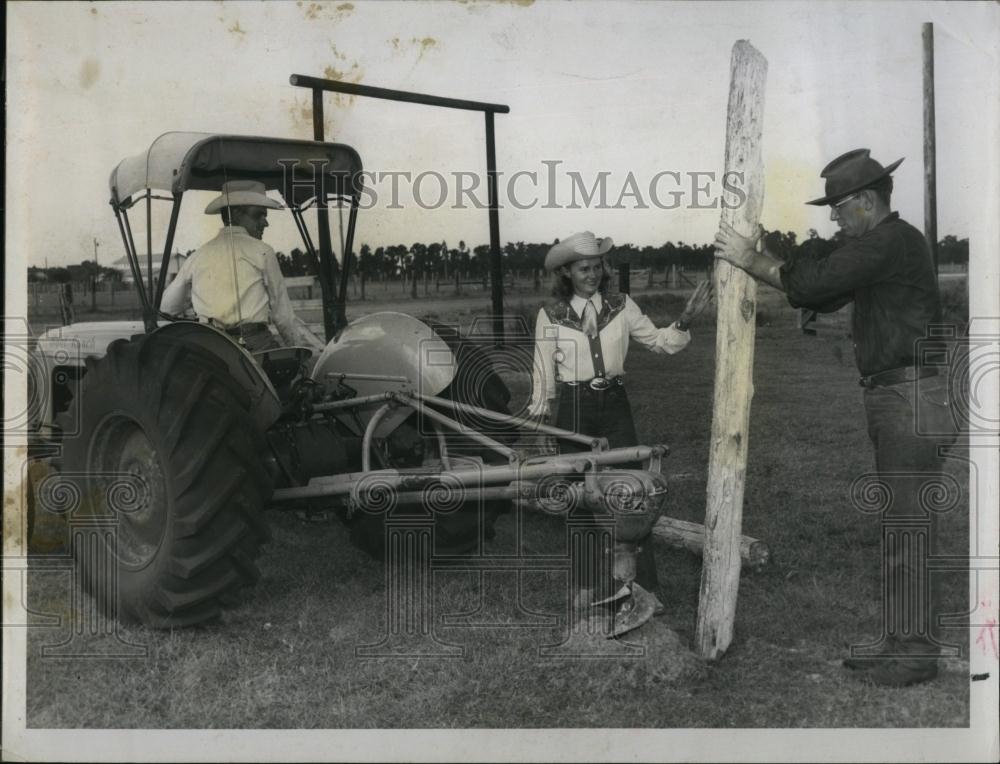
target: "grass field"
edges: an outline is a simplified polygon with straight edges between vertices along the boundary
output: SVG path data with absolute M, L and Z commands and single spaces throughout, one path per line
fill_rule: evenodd
M 873 468 L 849 341 L 833 335 L 804 336 L 776 293 L 761 293 L 743 532 L 768 542 L 774 559 L 769 568 L 742 576 L 734 644 L 722 661 L 705 666 L 688 653 L 697 611 L 701 559 L 658 544 L 659 572 L 668 595 L 668 614 L 634 636 L 646 656 L 577 659 L 544 657 L 539 647 L 559 643 L 566 630 L 565 576 L 556 572 L 523 573 L 519 602 L 513 573 L 490 581 L 483 603 L 485 626 L 446 625 L 443 616 L 474 610 L 481 591 L 472 573 L 437 572 L 433 581 L 435 634 L 440 641 L 463 647 L 462 657 L 362 658 L 354 649 L 378 641 L 385 630 L 385 576 L 382 565 L 352 547 L 339 521 L 312 522 L 291 513 L 270 512 L 274 536 L 262 559 L 263 576 L 257 587 L 215 624 L 171 633 L 119 627 L 120 638 L 145 648 L 145 657 L 124 659 L 42 657 L 41 648 L 71 637 L 71 617 L 62 626 L 29 628 L 27 725 L 38 728 L 230 728 L 705 727 L 960 727 L 969 724 L 969 675 L 964 628 L 944 633 L 963 647 L 963 657 L 944 660 L 942 674 L 933 683 L 898 690 L 867 687 L 839 666 L 850 645 L 879 634 L 879 521 L 852 508 L 847 491 L 852 479 Z M 664 358 L 633 348 L 627 366 L 629 390 L 641 441 L 670 444 L 668 515 L 699 522 L 704 512 L 715 347 L 713 330 L 704 320 L 693 327 L 694 343 L 678 355 Z M 30 579 L 29 602 L 34 613 L 66 616 L 89 604 L 71 600 L 68 572 L 37 569 Z M 559 554 L 566 548 L 564 522 L 530 513 L 521 518 L 524 546 L 532 554 Z M 945 517 L 942 551 L 959 555 L 967 549 L 967 512 Z M 951 572 L 944 577 L 949 610 L 966 611 L 968 575 Z M 489 553 L 514 553 L 518 539 L 514 516 L 500 519 Z M 652 298 L 648 312 L 659 322 L 679 312 L 679 297 Z M 96 652 L 108 645 L 112 637 L 84 634 L 74 642 Z M 948 469 L 967 487 L 968 465 L 952 462 Z M 511 378 L 514 395 L 525 396 L 527 379 Z M 532 312 L 528 303 L 510 309 Z

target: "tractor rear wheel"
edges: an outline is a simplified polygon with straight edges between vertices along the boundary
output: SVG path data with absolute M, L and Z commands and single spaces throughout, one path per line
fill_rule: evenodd
M 64 468 L 80 489 L 80 524 L 87 542 L 73 545 L 84 583 L 110 615 L 156 627 L 188 626 L 216 617 L 235 592 L 260 578 L 255 560 L 270 534 L 262 514 L 273 491 L 272 477 L 265 465 L 266 442 L 252 422 L 250 397 L 229 374 L 226 364 L 206 349 L 173 337 L 152 335 L 113 342 L 102 360 L 89 359 L 79 390 L 79 419 L 65 441 Z

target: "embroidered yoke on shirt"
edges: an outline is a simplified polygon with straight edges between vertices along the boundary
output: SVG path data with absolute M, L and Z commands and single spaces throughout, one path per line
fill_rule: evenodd
M 591 343 L 583 330 L 582 319 L 587 300 L 575 295 L 569 302 L 560 301 L 540 309 L 536 322 L 532 393 L 529 415 L 535 416 L 548 412 L 549 401 L 556 396 L 556 382 L 578 382 L 590 380 L 596 375 Z M 658 329 L 627 294 L 614 294 L 603 297 L 598 292 L 591 299 L 597 311 L 600 346 L 605 376 L 611 378 L 624 375 L 624 364 L 630 337 L 655 352 L 673 354 L 684 348 L 691 340 L 690 332 L 678 330 L 674 324 Z

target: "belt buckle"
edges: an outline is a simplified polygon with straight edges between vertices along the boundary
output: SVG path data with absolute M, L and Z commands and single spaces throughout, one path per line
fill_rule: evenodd
M 589 381 L 590 388 L 597 391 L 602 391 L 608 389 L 611 385 L 610 381 L 604 377 L 596 377 Z

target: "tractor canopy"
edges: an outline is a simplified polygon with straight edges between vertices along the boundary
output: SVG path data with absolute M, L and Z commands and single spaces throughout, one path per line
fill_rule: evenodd
M 324 199 L 331 196 L 349 198 L 360 192 L 362 166 L 360 156 L 352 147 L 342 144 L 278 138 L 185 132 L 169 132 L 159 136 L 145 152 L 122 160 L 110 175 L 111 204 L 117 209 L 129 208 L 136 193 L 152 190 L 168 191 L 175 194 L 190 190 L 218 191 L 226 181 L 241 179 L 262 181 L 269 190 L 277 190 L 289 205 L 301 208 L 317 196 L 318 183 Z

